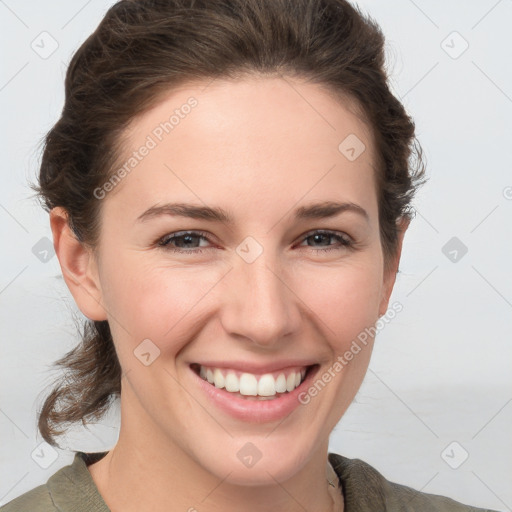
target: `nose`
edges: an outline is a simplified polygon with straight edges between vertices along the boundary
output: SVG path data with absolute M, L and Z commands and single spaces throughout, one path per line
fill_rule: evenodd
M 240 259 L 234 263 L 234 267 L 229 273 L 228 278 L 224 284 L 222 305 L 220 309 L 221 322 L 226 332 L 233 336 L 245 339 L 256 345 L 269 348 L 280 344 L 286 336 L 290 336 L 298 331 L 301 319 L 299 308 L 300 301 L 294 293 L 291 285 L 286 279 L 285 274 L 273 258 L 269 258 L 264 252 L 255 262 L 248 263 Z

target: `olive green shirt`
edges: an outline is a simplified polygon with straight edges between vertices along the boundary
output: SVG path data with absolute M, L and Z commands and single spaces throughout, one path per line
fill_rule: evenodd
M 336 454 L 329 454 L 329 459 L 340 480 L 345 504 L 345 512 L 483 512 L 485 510 L 467 506 L 445 497 L 420 492 L 408 487 L 387 481 L 379 472 L 368 464 L 358 459 L 349 459 Z M 0 508 L 0 512 L 110 512 L 98 490 L 87 467 L 103 457 L 106 453 L 90 454 L 77 452 L 71 465 L 62 468 L 49 478 L 46 484 L 36 487 Z

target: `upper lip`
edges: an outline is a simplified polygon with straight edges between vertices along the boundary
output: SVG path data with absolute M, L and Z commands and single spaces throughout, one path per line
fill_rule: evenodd
M 280 361 L 275 361 L 264 364 L 257 364 L 253 362 L 243 361 L 199 361 L 194 363 L 208 368 L 230 369 L 242 372 L 257 374 L 262 374 L 276 372 L 290 368 L 305 368 L 317 364 L 315 361 L 309 360 L 282 360 Z

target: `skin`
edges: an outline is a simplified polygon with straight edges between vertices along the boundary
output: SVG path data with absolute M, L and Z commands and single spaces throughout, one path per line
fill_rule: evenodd
M 261 423 L 238 420 L 219 410 L 199 389 L 189 365 L 197 361 L 248 361 L 264 364 L 287 359 L 308 359 L 320 365 L 317 376 L 321 376 L 365 328 L 373 325 L 385 312 L 395 280 L 406 222 L 401 223 L 398 250 L 386 268 L 380 240 L 374 164 L 374 141 L 370 130 L 349 102 L 337 99 L 323 87 L 292 78 L 252 76 L 237 80 L 192 84 L 171 91 L 156 107 L 134 120 L 125 133 L 123 163 L 156 127 L 193 95 L 199 103 L 101 202 L 101 227 L 99 244 L 93 251 L 80 244 L 69 230 L 64 209 L 56 208 L 50 213 L 56 251 L 67 284 L 80 310 L 91 320 L 108 320 L 123 372 L 120 440 L 105 458 L 88 468 L 106 503 L 113 510 L 176 510 L 328 510 L 344 508 L 340 493 L 331 494 L 325 478 L 329 435 L 353 399 L 362 382 L 370 360 L 373 339 L 306 405 L 301 405 L 282 421 Z M 139 222 L 136 218 L 153 205 L 174 202 L 221 207 L 233 216 L 233 224 L 166 215 Z M 326 219 L 294 219 L 295 208 L 328 201 L 355 203 L 365 210 L 368 218 L 350 210 Z M 202 240 L 180 254 L 155 243 L 164 236 L 184 230 L 206 231 L 210 241 Z M 356 134 L 367 148 L 355 161 L 349 161 L 337 148 L 349 134 Z M 160 355 L 146 367 L 133 354 L 143 339 L 149 339 L 160 349 Z M 235 250 L 248 235 L 259 243 L 264 252 L 249 264 Z M 247 442 L 253 443 L 263 456 L 252 468 L 243 466 L 236 454 Z M 327 236 L 327 242 L 305 237 L 320 229 L 348 235 L 356 244 L 350 248 Z

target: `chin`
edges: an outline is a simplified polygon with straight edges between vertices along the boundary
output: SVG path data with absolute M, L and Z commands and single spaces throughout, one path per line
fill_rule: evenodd
M 316 450 L 312 439 L 299 438 L 283 433 L 272 438 L 272 434 L 266 438 L 264 434 L 257 436 L 241 436 L 230 439 L 229 443 L 216 444 L 216 449 L 207 449 L 195 454 L 196 461 L 209 473 L 219 479 L 234 485 L 247 486 L 256 486 L 275 485 L 276 481 L 281 482 L 289 480 L 303 468 Z

